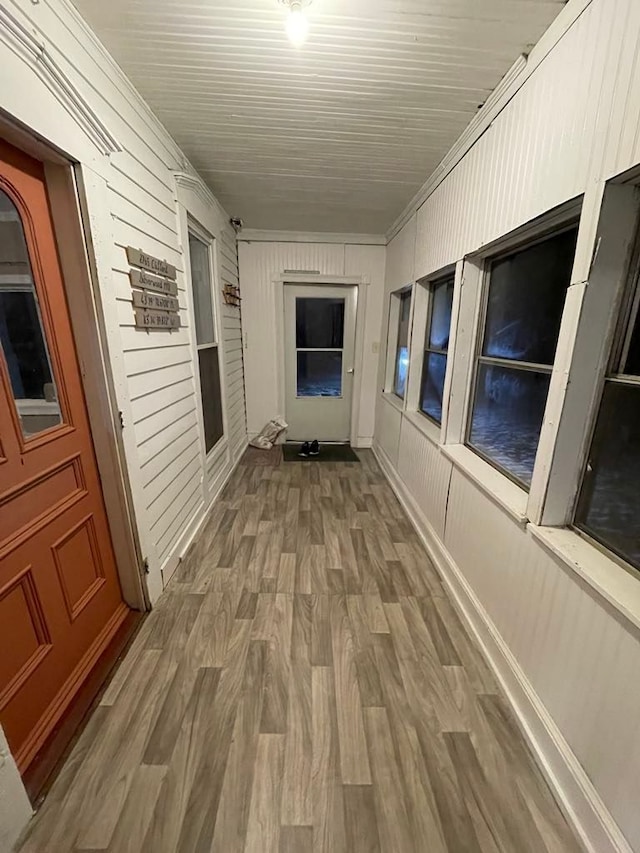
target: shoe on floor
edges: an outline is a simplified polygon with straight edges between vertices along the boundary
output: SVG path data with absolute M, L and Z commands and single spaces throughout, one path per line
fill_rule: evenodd
M 318 440 L 314 440 L 311 444 L 310 446 L 309 453 L 310 456 L 318 456 L 320 452 L 320 449 Z
M 299 454 L 297 454 L 301 457 L 309 457 L 310 453 L 310 443 L 308 442 L 304 442 L 300 449 Z

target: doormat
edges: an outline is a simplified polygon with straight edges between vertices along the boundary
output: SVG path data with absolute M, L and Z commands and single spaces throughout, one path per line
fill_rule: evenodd
M 302 462 L 306 461 L 327 462 L 360 462 L 359 458 L 349 445 L 332 444 L 320 445 L 320 452 L 318 456 L 302 457 L 298 455 L 302 445 L 298 443 L 287 443 L 283 445 L 283 457 L 285 462 Z

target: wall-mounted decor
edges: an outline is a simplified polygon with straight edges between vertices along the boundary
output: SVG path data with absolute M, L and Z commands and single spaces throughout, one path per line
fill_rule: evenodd
M 129 278 L 132 289 L 132 299 L 136 328 L 151 330 L 171 330 L 180 328 L 179 304 L 177 296 L 176 268 L 165 261 L 154 257 L 132 247 L 126 247 L 128 263 L 137 268 L 129 271 Z
M 222 291 L 224 299 L 226 305 L 231 305 L 236 307 L 240 307 L 241 300 L 239 287 L 229 284 L 225 284 Z

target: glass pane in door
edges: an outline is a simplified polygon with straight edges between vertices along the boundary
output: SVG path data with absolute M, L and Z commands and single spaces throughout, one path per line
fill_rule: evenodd
M 24 437 L 27 438 L 61 423 L 61 414 L 46 341 L 22 223 L 18 210 L 7 194 L 0 189 L 0 343 Z
M 341 298 L 296 298 L 296 347 L 312 349 L 339 349 L 343 348 L 344 334 L 345 300 Z
M 298 351 L 297 356 L 297 397 L 340 397 L 342 393 L 342 351 Z

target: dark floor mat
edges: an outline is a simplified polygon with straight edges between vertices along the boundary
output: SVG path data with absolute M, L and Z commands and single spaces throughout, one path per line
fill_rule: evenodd
M 335 462 L 357 462 L 361 461 L 349 445 L 326 444 L 320 446 L 320 452 L 318 456 L 302 457 L 299 454 L 302 445 L 298 443 L 287 443 L 283 445 L 283 457 L 285 462 L 304 461 Z

